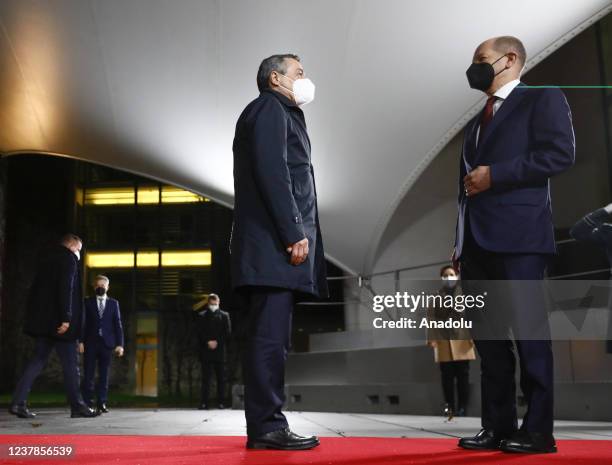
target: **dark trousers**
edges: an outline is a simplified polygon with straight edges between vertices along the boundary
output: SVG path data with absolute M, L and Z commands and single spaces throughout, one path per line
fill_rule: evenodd
M 108 403 L 108 389 L 110 368 L 113 350 L 106 347 L 102 338 L 98 336 L 97 338 L 85 343 L 84 362 L 84 377 L 81 388 L 84 401 L 90 406 L 94 406 L 94 386 L 98 404 Z M 96 366 L 98 369 L 98 381 L 96 386 L 95 380 Z
M 213 372 L 215 373 L 217 390 L 217 400 L 220 404 L 224 403 L 225 395 L 225 363 L 221 361 L 207 359 L 203 354 L 200 355 L 201 371 L 201 404 L 207 404 L 209 399 L 209 392 L 210 384 Z
M 466 237 L 461 259 L 461 269 L 463 288 L 467 294 L 472 293 L 470 287 L 479 280 L 501 280 L 515 286 L 518 291 L 506 293 L 496 301 L 496 305 L 511 300 L 511 308 L 506 308 L 495 317 L 495 309 L 488 304 L 483 314 L 489 314 L 488 326 L 502 322 L 512 329 L 519 358 L 520 370 L 520 386 L 527 403 L 527 410 L 521 428 L 527 431 L 549 434 L 553 432 L 553 355 L 543 295 L 538 294 L 537 288 L 533 293 L 532 285 L 543 279 L 548 256 L 540 254 L 504 254 L 491 252 L 481 249 L 475 242 L 467 227 Z M 482 427 L 505 434 L 516 430 L 518 425 L 516 402 L 515 369 L 516 360 L 513 342 L 509 339 L 487 337 L 475 331 L 474 336 L 475 344 L 481 360 Z M 531 338 L 534 331 L 541 339 Z M 520 337 L 529 334 L 530 338 Z
M 285 363 L 290 345 L 291 321 L 294 300 L 293 291 L 267 287 L 248 287 L 243 290 L 244 304 L 248 312 L 247 342 L 243 360 L 243 371 L 245 386 L 245 412 L 248 436 L 255 437 L 287 427 L 288 423 L 281 410 L 285 400 L 284 386 Z
M 12 402 L 15 404 L 21 404 L 26 402 L 33 383 L 46 365 L 51 352 L 55 350 L 59 358 L 63 370 L 64 386 L 66 390 L 67 398 L 72 409 L 78 408 L 83 402 L 79 389 L 80 374 L 79 369 L 77 349 L 77 345 L 75 341 L 62 341 L 50 338 L 38 337 L 35 343 L 35 352 L 33 357 L 28 364 L 22 376 L 18 382 L 14 393 Z
M 466 409 L 469 398 L 469 360 L 460 360 L 458 361 L 440 362 L 440 366 L 443 391 L 445 402 L 454 412 L 456 409 Z M 458 396 L 458 404 L 455 404 L 455 382 Z

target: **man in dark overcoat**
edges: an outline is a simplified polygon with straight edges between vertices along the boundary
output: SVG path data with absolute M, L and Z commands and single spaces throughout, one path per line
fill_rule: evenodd
M 320 297 L 328 297 L 326 270 L 319 220 L 313 168 L 311 162 L 311 146 L 301 105 L 307 104 L 314 99 L 314 85 L 306 76 L 297 55 L 274 55 L 264 60 L 259 67 L 257 81 L 260 95 L 245 108 L 237 123 L 233 147 L 235 200 L 233 228 L 231 242 L 231 268 L 233 285 L 244 298 L 249 317 L 247 350 L 244 358 L 245 412 L 247 422 L 248 448 L 309 449 L 319 444 L 318 438 L 298 436 L 289 429 L 287 421 L 281 410 L 284 402 L 284 368 L 290 343 L 291 319 L 295 293 L 300 292 Z

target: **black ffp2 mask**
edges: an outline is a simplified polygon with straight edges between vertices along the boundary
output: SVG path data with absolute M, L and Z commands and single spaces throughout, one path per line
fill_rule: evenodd
M 106 289 L 103 287 L 97 287 L 95 290 L 96 295 L 99 296 L 104 296 L 106 293 Z
M 491 87 L 491 86 L 495 77 L 496 76 L 508 68 L 503 69 L 496 74 L 493 65 L 507 55 L 503 55 L 492 63 L 483 62 L 481 63 L 472 63 L 466 72 L 466 74 L 470 87 L 484 92 Z

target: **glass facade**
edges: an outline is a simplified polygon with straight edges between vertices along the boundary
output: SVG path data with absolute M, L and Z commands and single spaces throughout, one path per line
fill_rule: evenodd
M 232 219 L 232 211 L 194 193 L 115 170 L 77 161 L 75 187 L 76 229 L 85 240 L 84 279 L 91 295 L 91 284 L 96 275 L 103 274 L 111 279 L 109 294 L 120 301 L 126 336 L 126 356 L 113 365 L 112 381 L 121 389 L 148 396 L 168 395 L 198 399 L 200 373 L 193 323 L 194 312 L 212 291 L 220 295 L 223 309 L 230 312 L 234 333 L 228 356 L 228 385 L 242 382 L 239 353 L 244 334 L 243 317 L 231 289 L 229 270 L 229 241 Z M 339 304 L 322 306 L 302 305 L 308 298 L 300 297 L 294 311 L 292 340 L 294 351 L 308 351 L 309 333 L 343 330 L 344 325 L 342 281 L 331 281 L 331 301 Z M 342 276 L 341 270 L 328 263 L 328 275 Z
M 227 226 L 231 221 L 231 210 L 220 206 L 199 195 L 174 187 L 92 164 L 77 163 L 75 195 L 77 228 L 85 241 L 84 266 L 84 281 L 90 294 L 95 276 L 101 274 L 109 277 L 111 282 L 109 294 L 119 300 L 126 334 L 126 357 L 114 364 L 113 381 L 139 395 L 154 396 L 160 394 L 193 393 L 198 375 L 196 349 L 193 345 L 190 323 L 194 315 L 193 308 L 213 290 L 225 297 L 221 290 L 227 290 L 229 278 L 223 267 L 215 267 L 215 260 L 225 261 L 229 258 L 224 251 L 229 234 Z

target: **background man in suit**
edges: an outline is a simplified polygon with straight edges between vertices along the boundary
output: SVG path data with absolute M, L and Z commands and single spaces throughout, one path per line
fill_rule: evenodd
M 568 169 L 574 164 L 575 146 L 570 109 L 560 89 L 527 89 L 519 81 L 526 59 L 526 53 L 521 40 L 507 36 L 487 40 L 477 48 L 467 74 L 470 86 L 486 93 L 488 97 L 486 108 L 466 126 L 460 169 L 459 212 L 454 258 L 459 260 L 466 293 L 471 280 L 529 280 L 532 284 L 543 279 L 548 256 L 556 252 L 549 186 L 549 178 Z M 550 340 L 521 339 L 535 302 L 523 300 L 520 305 L 513 305 L 513 331 L 521 369 L 521 387 L 528 405 L 528 411 L 518 432 L 514 375 L 514 351 L 511 339 L 485 340 L 475 332 L 475 343 L 482 361 L 482 431 L 475 437 L 461 439 L 459 446 L 472 449 L 497 449 L 516 452 L 555 452 L 556 448 L 553 436 L 553 358 Z M 520 300 L 521 295 L 512 295 L 512 300 Z
M 207 308 L 197 314 L 196 321 L 196 327 L 199 343 L 201 370 L 201 410 L 208 409 L 209 387 L 213 371 L 215 372 L 217 387 L 217 399 L 219 408 L 224 409 L 225 387 L 225 367 L 226 347 L 231 331 L 231 321 L 228 313 L 220 309 L 220 299 L 217 294 L 211 293 L 208 298 Z
M 119 304 L 117 300 L 107 296 L 110 282 L 109 278 L 99 274 L 95 279 L 94 284 L 95 296 L 88 297 L 85 301 L 85 314 L 84 337 L 80 350 L 84 355 L 84 379 L 82 385 L 82 393 L 86 403 L 91 407 L 93 406 L 96 364 L 98 368 L 98 382 L 96 387 L 97 403 L 97 409 L 99 413 L 108 413 L 107 403 L 108 399 L 108 387 L 111 358 L 113 352 L 121 358 L 124 353 L 124 337 Z
M 297 55 L 276 55 L 263 60 L 258 70 L 257 83 L 261 94 L 244 109 L 237 123 L 233 147 L 235 200 L 233 229 L 231 241 L 231 261 L 233 286 L 241 291 L 250 314 L 247 347 L 244 361 L 245 395 L 245 410 L 249 448 L 308 449 L 319 445 L 317 437 L 301 437 L 291 432 L 281 410 L 284 400 L 284 367 L 290 342 L 291 318 L 295 292 L 299 291 L 318 296 L 328 296 L 322 239 L 319 225 L 314 176 L 310 155 L 311 149 L 304 116 L 300 106 L 314 100 L 314 84 L 304 77 L 304 70 Z
M 34 381 L 45 366 L 51 353 L 55 349 L 61 363 L 63 371 L 64 383 L 71 408 L 71 417 L 93 417 L 97 414 L 85 405 L 79 390 L 79 371 L 77 349 L 77 340 L 82 337 L 83 307 L 81 281 L 78 263 L 83 240 L 72 234 L 66 234 L 57 245 L 42 255 L 30 293 L 24 332 L 35 338 L 35 355 L 26 368 L 16 387 L 10 407 L 9 412 L 21 418 L 32 418 L 36 416 L 27 407 L 26 401 Z

